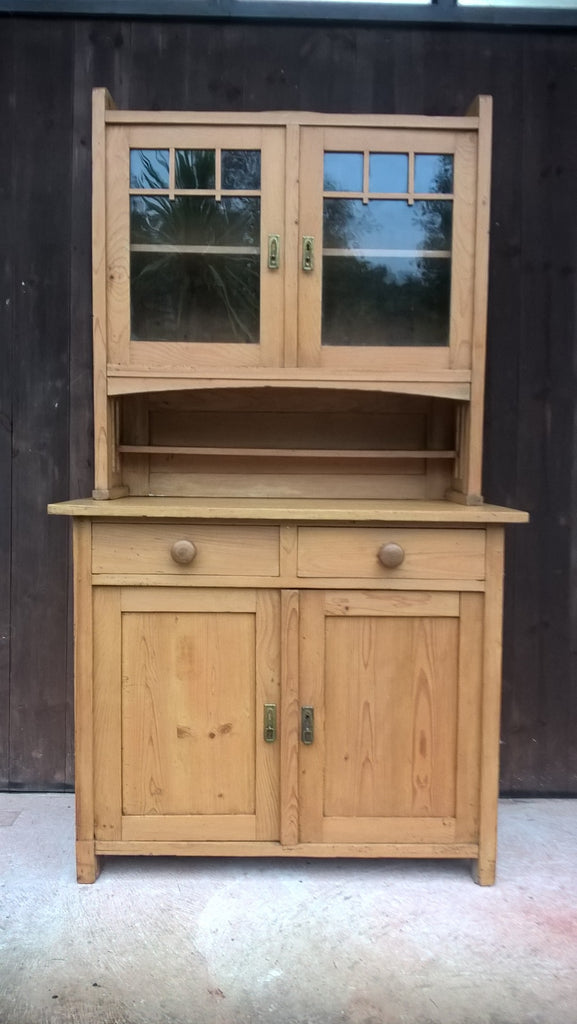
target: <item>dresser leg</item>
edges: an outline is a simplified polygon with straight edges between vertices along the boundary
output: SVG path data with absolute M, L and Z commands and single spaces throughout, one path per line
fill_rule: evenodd
M 491 886 L 495 884 L 496 874 L 496 863 L 494 858 L 481 857 L 473 862 L 472 872 L 473 880 L 478 884 L 484 886 Z
M 76 848 L 77 882 L 82 883 L 90 884 L 95 882 L 100 872 L 100 858 L 94 853 L 94 841 L 77 841 Z

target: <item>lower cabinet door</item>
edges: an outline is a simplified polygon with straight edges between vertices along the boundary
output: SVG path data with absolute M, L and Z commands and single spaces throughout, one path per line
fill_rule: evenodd
M 279 594 L 270 590 L 100 587 L 94 593 L 95 818 L 97 839 L 228 841 L 277 840 L 279 836 L 279 753 L 270 728 L 265 739 L 264 705 L 279 704 Z
M 302 707 L 312 709 L 314 731 L 300 747 L 300 840 L 313 843 L 450 843 L 475 841 L 478 828 L 483 595 L 477 593 L 332 591 L 301 594 L 300 665 L 300 698 Z

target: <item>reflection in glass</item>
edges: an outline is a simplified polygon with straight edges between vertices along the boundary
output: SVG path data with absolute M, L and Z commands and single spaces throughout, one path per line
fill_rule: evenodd
M 363 153 L 324 152 L 324 191 L 350 191 L 363 192 Z
M 260 239 L 260 197 L 225 197 L 219 202 L 213 197 L 178 196 L 173 200 L 163 196 L 131 196 L 131 242 L 141 244 L 258 246 Z
M 392 153 L 371 153 L 369 160 L 369 192 L 380 192 L 391 193 L 408 191 L 408 155 Z
M 261 155 L 259 150 L 223 150 L 221 154 L 221 187 L 226 190 L 251 190 L 260 188 L 261 165 Z
M 175 188 L 180 189 L 212 189 L 215 185 L 215 150 L 175 150 Z
M 414 172 L 414 192 L 419 193 L 433 193 L 442 194 L 453 193 L 453 156 L 449 154 L 416 154 Z
M 134 340 L 158 340 L 200 342 L 258 343 L 259 338 L 260 260 L 258 255 L 235 255 L 131 252 L 131 335 Z
M 451 260 L 444 258 L 366 258 L 351 256 L 324 257 L 323 268 L 322 344 L 332 346 L 443 346 L 449 343 L 449 313 Z
M 404 200 L 372 200 L 366 205 L 359 199 L 324 199 L 324 225 L 323 244 L 324 248 L 362 249 L 369 248 L 417 250 L 451 250 L 452 201 L 418 200 L 411 206 Z
M 169 188 L 169 150 L 142 149 L 130 149 L 130 188 L 154 189 Z

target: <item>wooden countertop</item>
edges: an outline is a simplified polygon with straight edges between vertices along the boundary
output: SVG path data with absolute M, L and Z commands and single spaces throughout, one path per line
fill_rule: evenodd
M 114 519 L 131 518 L 180 519 L 265 520 L 364 522 L 382 522 L 470 524 L 504 524 L 529 522 L 528 512 L 487 504 L 468 506 L 445 500 L 362 500 L 245 498 L 125 497 L 112 500 L 81 499 L 49 504 L 48 513 L 54 515 Z

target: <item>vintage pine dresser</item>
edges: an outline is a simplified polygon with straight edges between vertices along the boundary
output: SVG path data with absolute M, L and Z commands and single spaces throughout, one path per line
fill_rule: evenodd
M 492 101 L 480 96 L 465 117 L 345 116 L 284 112 L 242 114 L 119 111 L 104 90 L 95 90 L 93 138 L 93 248 L 95 489 L 91 498 L 49 506 L 53 514 L 73 516 L 75 597 L 77 858 L 79 881 L 94 882 L 103 854 L 464 858 L 474 861 L 476 881 L 490 885 L 495 877 L 504 526 L 525 521 L 525 513 L 484 504 L 481 491 Z

